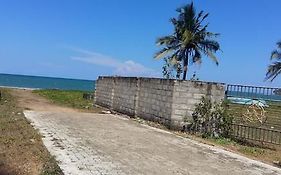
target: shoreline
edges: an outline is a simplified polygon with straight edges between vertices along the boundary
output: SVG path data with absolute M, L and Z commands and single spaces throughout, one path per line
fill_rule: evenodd
M 35 88 L 21 87 L 7 86 L 0 86 L 0 88 L 14 89 L 27 90 L 39 90 L 43 88 Z
M 87 92 L 91 92 L 93 91 L 83 90 L 71 89 L 67 89 L 51 88 L 33 88 L 23 87 L 7 86 L 0 86 L 0 88 L 7 89 L 12 89 L 23 90 L 27 90 L 31 91 L 36 90 L 54 90 L 69 91 L 80 91 Z

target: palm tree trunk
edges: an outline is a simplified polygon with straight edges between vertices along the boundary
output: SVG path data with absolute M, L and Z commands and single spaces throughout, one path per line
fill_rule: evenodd
M 187 70 L 187 65 L 185 65 L 184 68 L 183 76 L 183 80 L 186 80 Z
M 185 59 L 184 61 L 183 74 L 183 80 L 186 80 L 187 73 L 188 67 L 188 59 Z

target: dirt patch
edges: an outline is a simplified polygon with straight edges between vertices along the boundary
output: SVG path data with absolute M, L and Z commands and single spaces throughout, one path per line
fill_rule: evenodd
M 62 174 L 54 159 L 49 153 L 45 147 L 42 142 L 41 137 L 33 128 L 24 116 L 22 107 L 18 107 L 15 99 L 11 95 L 9 90 L 2 90 L 2 98 L 0 102 L 0 133 L 1 131 L 0 140 L 0 174 L 2 175 L 11 174 L 15 175 L 20 174 L 27 175 L 50 174 Z
M 17 98 L 18 104 L 21 107 L 27 110 L 43 111 L 47 111 L 66 112 L 78 112 L 78 110 L 66 107 L 59 106 L 52 103 L 50 101 L 43 97 L 37 94 L 33 93 L 32 94 L 32 90 L 14 89 L 12 89 L 11 92 L 11 94 Z

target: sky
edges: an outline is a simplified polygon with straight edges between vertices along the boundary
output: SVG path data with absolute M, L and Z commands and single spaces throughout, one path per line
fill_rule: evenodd
M 162 75 L 163 60 L 156 60 L 152 57 L 160 48 L 154 43 L 158 37 L 172 34 L 173 28 L 169 20 L 177 15 L 175 9 L 190 2 L 189 0 L 79 0 L 0 0 L 0 73 L 21 74 L 94 80 L 101 75 L 144 76 L 158 77 Z M 195 70 L 199 80 L 238 84 L 281 87 L 281 75 L 273 82 L 265 82 L 264 79 L 271 52 L 276 48 L 276 42 L 281 40 L 280 10 L 281 0 L 237 0 L 233 1 L 227 0 L 193 0 L 197 11 L 203 10 L 211 15 L 206 19 L 209 24 L 209 31 L 220 33 L 218 40 L 222 50 L 216 54 L 219 59 L 219 66 L 215 65 L 209 58 L 204 57 L 201 66 L 191 64 L 188 74 L 189 79 Z

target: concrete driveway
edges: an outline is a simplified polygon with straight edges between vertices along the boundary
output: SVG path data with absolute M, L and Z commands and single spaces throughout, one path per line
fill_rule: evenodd
M 275 167 L 259 162 L 210 146 L 198 143 L 189 139 L 183 138 L 162 130 L 149 127 L 119 116 L 110 114 L 94 114 L 71 111 L 58 111 L 54 112 L 38 111 L 25 111 L 25 115 L 40 132 L 44 137 L 43 139 L 44 143 L 52 155 L 56 156 L 60 166 L 65 174 L 134 174 L 169 175 L 171 174 L 198 175 L 274 175 L 281 174 L 281 170 Z

